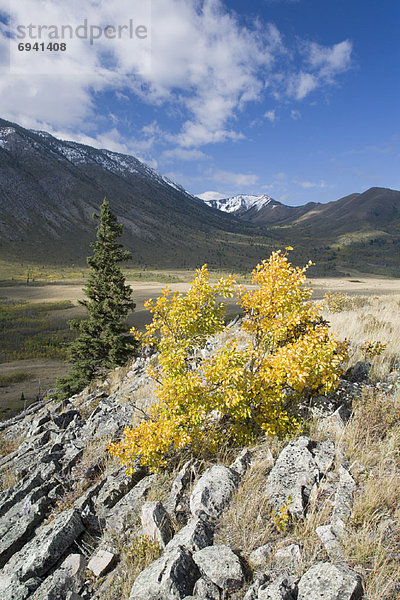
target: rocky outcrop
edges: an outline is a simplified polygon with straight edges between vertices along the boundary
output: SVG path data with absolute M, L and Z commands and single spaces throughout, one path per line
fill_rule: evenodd
M 299 439 L 289 443 L 277 460 L 268 477 L 265 492 L 267 500 L 275 511 L 279 511 L 285 506 L 289 514 L 295 517 L 302 517 L 306 510 L 312 491 L 320 482 L 333 463 L 335 456 L 334 444 L 330 442 L 317 443 L 313 442 L 306 437 L 300 437 Z
M 221 521 L 252 467 L 254 449 L 242 449 L 230 466 L 214 464 L 206 468 L 198 461 L 188 459 L 159 499 L 153 495 L 160 477 L 137 465 L 129 476 L 117 463 L 106 463 L 104 448 L 108 440 L 117 439 L 136 413 L 135 403 L 125 400 L 147 383 L 146 360 L 138 359 L 115 386 L 75 396 L 62 406 L 51 402 L 44 403 L 9 423 L 1 435 L 23 440 L 18 449 L 0 459 L 0 473 L 12 468 L 15 473 L 16 485 L 0 493 L 0 600 L 104 600 L 116 580 L 127 576 L 121 562 L 125 547 L 153 542 L 161 554 L 136 577 L 125 594 L 131 600 L 230 600 L 347 600 L 360 600 L 363 596 L 361 577 L 346 565 L 343 548 L 356 485 L 349 471 L 339 439 L 349 415 L 347 407 L 337 402 L 329 415 L 319 421 L 330 440 L 316 442 L 305 436 L 288 442 L 275 461 L 267 445 L 262 453 L 262 483 L 264 495 L 259 504 L 267 502 L 271 521 L 281 515 L 308 523 L 323 500 L 331 507 L 327 519 L 315 530 L 321 541 L 320 553 L 327 561 L 305 566 L 304 549 L 298 540 L 280 538 L 278 546 L 274 536 L 244 556 L 240 547 L 230 547 L 229 540 L 219 538 Z

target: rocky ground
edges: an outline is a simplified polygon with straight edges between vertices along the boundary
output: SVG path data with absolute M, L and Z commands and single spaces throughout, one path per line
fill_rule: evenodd
M 95 391 L 81 393 L 63 405 L 50 401 L 40 403 L 8 422 L 0 424 L 2 451 L 0 466 L 3 490 L 0 494 L 0 600 L 79 600 L 83 599 L 120 600 L 358 600 L 365 597 L 363 578 L 358 570 L 348 564 L 345 549 L 348 522 L 357 488 L 342 436 L 351 412 L 351 398 L 360 392 L 362 384 L 356 381 L 366 377 L 365 365 L 360 365 L 332 398 L 318 398 L 313 405 L 319 416 L 314 432 L 274 446 L 266 442 L 254 448 L 238 450 L 235 459 L 209 463 L 189 459 L 171 474 L 153 474 L 139 465 L 129 477 L 122 467 L 108 458 L 104 449 L 107 441 L 119 437 L 124 427 L 137 417 L 151 387 L 146 371 L 147 361 L 141 357 L 126 369 L 110 375 L 109 380 Z M 230 537 L 229 528 L 236 527 L 229 519 L 232 506 L 236 507 L 242 490 L 239 521 L 248 519 L 251 502 L 267 507 L 268 520 L 244 525 L 246 542 L 240 548 L 234 534 Z M 249 482 L 257 470 L 260 497 L 255 498 Z M 311 555 L 307 545 L 311 529 L 318 541 Z M 294 535 L 290 522 L 304 533 L 304 538 Z

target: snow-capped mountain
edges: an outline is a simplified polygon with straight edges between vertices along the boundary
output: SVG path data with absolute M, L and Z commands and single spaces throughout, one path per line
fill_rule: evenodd
M 250 244 L 252 232 L 245 223 L 241 224 L 229 214 L 221 212 L 215 214 L 199 199 L 191 195 L 182 188 L 135 157 L 70 141 L 60 140 L 44 131 L 28 130 L 16 124 L 0 119 L 0 246 L 2 258 L 36 261 L 45 264 L 56 262 L 65 264 L 84 263 L 96 230 L 92 215 L 97 212 L 104 197 L 108 199 L 113 211 L 124 226 L 123 244 L 133 253 L 135 263 L 168 267 L 190 267 L 205 263 L 225 266 L 229 264 L 220 250 L 220 239 L 224 239 L 224 251 L 229 253 L 229 261 L 251 264 L 257 261 L 256 251 Z M 241 241 L 237 232 L 250 242 L 242 250 Z
M 218 199 L 204 200 L 205 203 L 212 207 L 221 211 L 231 213 L 240 216 L 251 209 L 258 212 L 263 208 L 268 205 L 277 203 L 272 198 L 267 195 L 263 195 L 259 196 L 255 195 L 242 195 L 244 194 L 222 199 Z

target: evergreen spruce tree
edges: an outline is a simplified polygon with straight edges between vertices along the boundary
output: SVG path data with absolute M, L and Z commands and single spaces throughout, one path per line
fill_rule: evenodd
M 109 369 L 124 364 L 134 351 L 135 345 L 131 337 L 127 336 L 126 316 L 136 307 L 131 298 L 132 290 L 128 284 L 118 264 L 131 258 L 130 252 L 122 249 L 122 245 L 117 242 L 122 233 L 123 226 L 117 223 L 116 216 L 111 212 L 108 201 L 104 199 L 101 208 L 100 216 L 94 213 L 94 219 L 99 219 L 96 242 L 91 244 L 94 249 L 93 255 L 87 259 L 90 270 L 84 291 L 87 299 L 78 302 L 87 310 L 87 318 L 82 320 L 70 320 L 70 326 L 79 332 L 77 337 L 68 347 L 68 362 L 72 362 L 72 368 L 67 376 L 57 381 L 57 394 L 60 399 L 64 399 L 81 390 L 104 369 Z

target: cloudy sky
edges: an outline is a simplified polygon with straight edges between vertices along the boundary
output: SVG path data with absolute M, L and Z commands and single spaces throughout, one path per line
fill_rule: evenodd
M 400 189 L 399 48 L 400 0 L 249 0 L 108 0 L 13 0 L 10 14 L 10 0 L 0 0 L 0 116 L 30 128 L 46 130 L 60 137 L 137 156 L 199 196 L 224 197 L 238 193 L 264 193 L 292 205 L 313 201 L 325 202 L 375 185 Z M 55 42 L 64 24 L 65 51 L 47 51 L 47 42 Z M 46 50 L 18 51 L 17 43 L 45 43 Z M 97 39 L 85 39 L 85 29 L 75 30 L 84 23 Z

